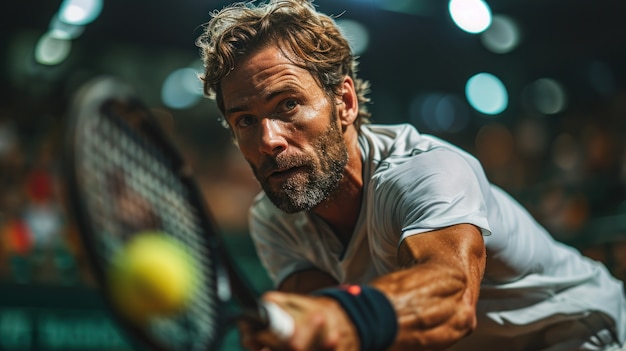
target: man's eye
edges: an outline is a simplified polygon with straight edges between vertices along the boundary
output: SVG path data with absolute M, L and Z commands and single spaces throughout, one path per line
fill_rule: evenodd
M 299 104 L 297 100 L 293 99 L 288 99 L 284 101 L 283 101 L 281 105 L 279 107 L 277 112 L 281 113 L 289 112 L 295 109 Z
M 287 110 L 291 110 L 295 108 L 298 104 L 296 100 L 294 100 L 290 99 L 285 102 L 285 107 Z
M 255 122 L 255 118 L 253 116 L 249 115 L 244 115 L 237 119 L 237 123 L 236 123 L 238 127 L 242 127 L 243 128 L 247 127 L 251 125 Z

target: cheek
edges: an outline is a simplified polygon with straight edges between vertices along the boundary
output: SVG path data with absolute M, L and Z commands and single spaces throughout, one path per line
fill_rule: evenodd
M 253 143 L 255 137 L 251 131 L 252 130 L 232 129 L 231 127 L 232 138 L 233 142 L 242 152 L 246 149 L 249 149 Z
M 300 117 L 293 126 L 293 133 L 301 133 L 309 136 L 323 134 L 328 128 L 332 118 L 332 112 L 328 104 L 323 104 L 320 106 L 315 106 L 310 108 L 304 109 Z
M 245 141 L 241 142 L 236 140 L 235 144 L 245 159 L 249 161 L 253 158 L 253 153 L 259 148 L 254 148 L 249 141 Z

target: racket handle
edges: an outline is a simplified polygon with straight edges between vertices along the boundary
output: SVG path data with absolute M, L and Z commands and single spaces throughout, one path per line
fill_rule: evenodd
M 274 303 L 266 301 L 262 301 L 262 305 L 265 310 L 267 314 L 268 324 L 268 329 L 276 335 L 282 340 L 290 339 L 294 332 L 295 324 L 292 316 L 285 311 Z

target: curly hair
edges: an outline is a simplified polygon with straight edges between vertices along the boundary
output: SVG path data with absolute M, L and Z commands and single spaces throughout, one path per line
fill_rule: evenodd
M 359 104 L 359 110 L 355 125 L 358 129 L 361 124 L 370 122 L 370 115 L 365 104 L 371 100 L 366 96 L 369 91 L 369 82 L 357 78 L 357 57 L 353 56 L 348 42 L 333 19 L 329 16 L 316 11 L 311 0 L 270 0 L 255 6 L 252 1 L 236 3 L 211 13 L 211 20 L 206 24 L 203 32 L 197 39 L 196 43 L 200 50 L 205 69 L 202 77 L 204 93 L 210 98 L 214 99 L 220 111 L 224 113 L 223 97 L 221 93 L 221 80 L 233 70 L 238 62 L 251 53 L 271 45 L 277 45 L 283 50 L 290 50 L 295 55 L 295 64 L 309 71 L 329 97 L 341 95 L 340 87 L 345 75 L 353 79 Z

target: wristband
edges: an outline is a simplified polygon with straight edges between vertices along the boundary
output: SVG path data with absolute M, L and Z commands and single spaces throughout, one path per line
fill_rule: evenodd
M 353 323 L 360 339 L 360 351 L 382 351 L 386 349 L 394 342 L 398 329 L 398 323 L 395 311 L 391 303 L 383 293 L 376 289 L 370 286 L 360 285 L 341 285 L 341 286 L 314 291 L 313 295 L 330 297 L 338 301 Z

